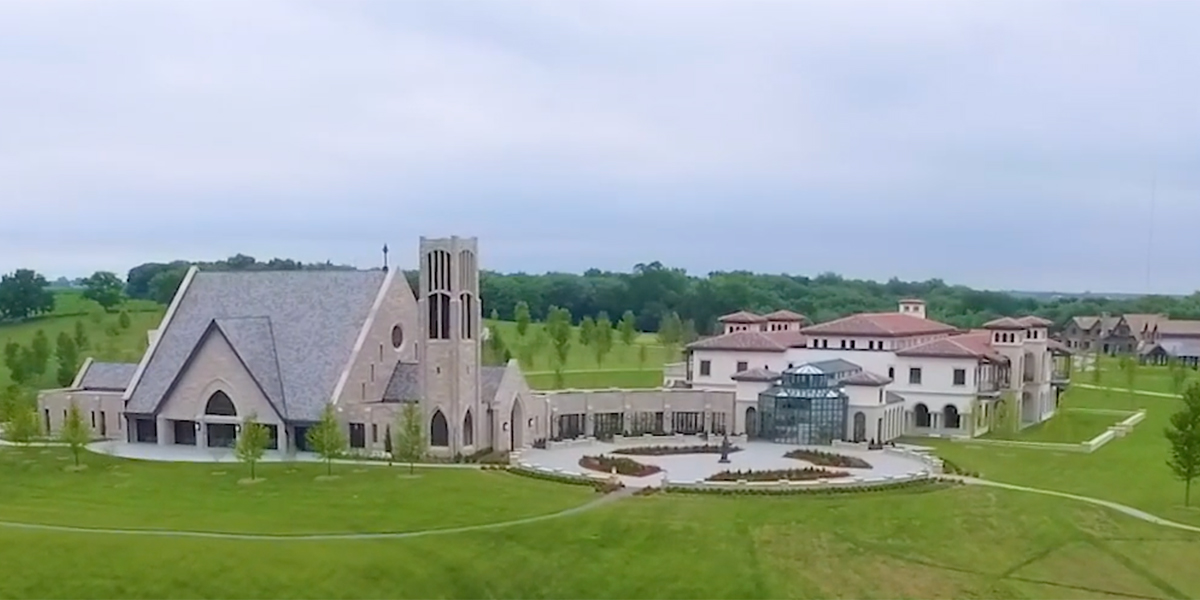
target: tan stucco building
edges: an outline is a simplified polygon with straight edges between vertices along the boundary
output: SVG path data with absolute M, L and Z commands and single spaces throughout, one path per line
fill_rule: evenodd
M 78 405 L 95 436 L 137 443 L 222 447 L 233 445 L 240 423 L 251 414 L 270 429 L 273 448 L 287 451 L 306 450 L 305 434 L 330 403 L 345 426 L 352 452 L 377 453 L 391 449 L 391 434 L 404 403 L 418 403 L 424 416 L 431 455 L 444 456 L 523 447 L 546 435 L 543 411 L 529 410 L 533 399 L 515 360 L 502 367 L 481 365 L 482 315 L 480 301 L 477 239 L 452 237 L 420 240 L 420 288 L 415 294 L 398 270 L 340 271 L 214 272 L 189 270 L 139 364 L 86 362 L 70 388 L 42 392 L 38 407 L 49 432 L 60 428 L 69 405 Z

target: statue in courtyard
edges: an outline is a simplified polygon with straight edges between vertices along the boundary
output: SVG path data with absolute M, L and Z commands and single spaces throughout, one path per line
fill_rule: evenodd
M 727 434 L 724 434 L 720 450 L 721 451 L 721 455 L 718 462 L 721 464 L 725 464 L 730 462 L 728 456 L 731 449 L 731 445 Z

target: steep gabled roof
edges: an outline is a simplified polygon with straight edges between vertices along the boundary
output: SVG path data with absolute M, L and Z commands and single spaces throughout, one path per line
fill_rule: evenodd
M 767 332 L 748 330 L 704 338 L 688 345 L 689 350 L 720 350 L 745 351 L 782 352 L 791 347 L 802 347 L 805 343 L 805 337 L 800 331 L 787 331 Z
M 909 314 L 897 313 L 861 313 L 810 326 L 800 330 L 807 335 L 830 335 L 888 337 L 903 337 L 957 332 L 957 328 L 951 325 Z
M 769 321 L 780 322 L 803 322 L 807 319 L 804 315 L 785 309 L 780 309 L 764 315 L 764 318 Z
M 495 399 L 503 380 L 505 374 L 508 368 L 507 366 L 480 366 L 480 401 L 486 404 L 492 403 Z
M 125 391 L 131 380 L 137 368 L 137 363 L 117 363 L 89 361 L 80 381 L 79 388 L 84 390 L 95 391 Z
M 361 329 L 387 275 L 381 271 L 270 271 L 266 272 L 197 272 L 178 300 L 174 314 L 161 332 L 143 372 L 129 393 L 126 411 L 144 414 L 155 412 L 173 381 L 210 327 L 215 325 L 235 349 L 270 397 L 273 384 L 267 349 L 268 341 L 273 342 L 279 382 L 280 398 L 286 399 L 287 418 L 294 420 L 317 420 L 323 407 L 328 403 Z
M 942 338 L 896 351 L 896 356 L 947 358 L 966 358 L 983 359 L 999 363 L 1007 363 L 1008 359 L 996 351 L 990 344 L 990 332 L 973 332 L 970 333 Z
M 746 311 L 740 311 L 729 314 L 719 317 L 718 321 L 722 323 L 747 324 L 763 323 L 767 321 L 765 317 Z
M 419 363 L 397 362 L 386 386 L 383 396 L 384 402 L 403 402 L 418 401 L 422 399 L 422 392 L 419 381 Z
M 271 321 L 266 317 L 215 318 L 214 323 L 219 328 L 267 398 L 286 419 L 288 414 Z

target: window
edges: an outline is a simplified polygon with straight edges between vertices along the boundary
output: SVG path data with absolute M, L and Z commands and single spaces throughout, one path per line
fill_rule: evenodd
M 700 360 L 700 376 L 711 376 L 711 360 Z
M 746 371 L 748 368 L 748 362 L 744 361 L 738 361 L 736 365 L 736 372 L 740 373 Z
M 100 411 L 100 436 L 107 436 L 107 431 L 106 418 L 105 411 Z
M 383 344 L 379 344 L 379 360 L 381 363 L 384 359 L 383 358 L 383 354 L 384 348 Z
M 398 349 L 403 345 L 404 339 L 404 335 L 401 326 L 398 324 L 393 326 L 391 333 L 391 341 L 393 348 Z M 381 361 L 383 348 L 381 344 L 380 349 Z
M 371 440 L 372 444 L 378 443 L 378 431 L 377 424 L 373 423 L 371 425 Z
M 849 343 L 849 349 L 856 349 L 856 340 L 850 340 Z
M 349 423 L 349 446 L 352 448 L 365 448 L 365 425 L 361 423 Z
M 91 416 L 91 426 L 94 430 L 96 427 L 96 413 L 95 411 L 91 411 L 90 418 Z
M 840 340 L 840 346 L 842 349 L 846 349 L 847 347 L 847 342 L 845 339 L 841 339 L 843 340 Z
M 48 434 L 51 432 L 51 422 L 50 413 L 49 409 L 44 409 L 45 433 Z
M 373 363 L 371 364 L 370 365 L 370 381 L 373 382 L 375 381 L 375 364 Z
M 888 376 L 889 378 L 894 380 L 895 378 L 895 371 L 894 367 L 889 367 L 888 370 Z
M 957 386 L 961 386 L 966 385 L 966 369 L 954 369 L 953 374 L 953 385 Z
M 922 380 L 922 369 L 914 367 L 909 369 L 909 383 L 912 384 L 917 385 L 921 384 Z

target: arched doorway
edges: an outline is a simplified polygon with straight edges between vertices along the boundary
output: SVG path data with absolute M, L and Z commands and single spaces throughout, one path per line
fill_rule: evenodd
M 516 450 L 520 448 L 524 445 L 523 436 L 525 423 L 524 420 L 523 407 L 519 397 L 514 399 L 511 411 L 509 423 L 510 443 L 510 450 Z
M 208 447 L 232 447 L 236 444 L 237 432 L 237 424 L 228 422 L 210 422 L 205 424 Z M 218 390 L 212 394 L 206 403 L 205 410 L 205 416 L 224 417 L 237 417 L 236 408 L 229 396 L 223 391 Z
M 853 419 L 853 441 L 858 442 L 865 441 L 866 435 L 866 415 L 860 411 L 854 414 Z
M 444 415 L 439 409 L 435 411 L 431 419 L 430 430 L 430 445 L 436 447 L 449 447 L 449 434 L 448 423 Z
M 943 410 L 943 427 L 956 429 L 960 427 L 960 416 L 957 408 L 953 405 L 946 405 Z
M 471 414 L 470 409 L 468 409 L 465 415 L 463 423 L 463 446 L 474 446 L 474 436 L 472 415 Z
M 914 413 L 915 426 L 927 428 L 931 426 L 931 422 L 930 413 L 927 406 L 922 403 L 918 403 L 914 408 L 913 415 Z
M 745 414 L 745 422 L 744 426 L 746 434 L 748 438 L 756 438 L 758 434 L 758 422 L 757 411 L 755 407 L 751 406 L 746 409 Z

